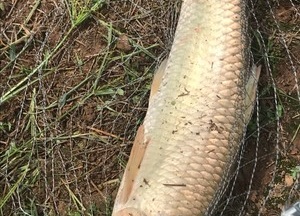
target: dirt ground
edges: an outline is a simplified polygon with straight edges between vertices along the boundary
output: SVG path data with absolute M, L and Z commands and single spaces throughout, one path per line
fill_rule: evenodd
M 112 206 L 137 128 L 141 123 L 146 112 L 151 81 L 157 65 L 169 52 L 180 8 L 180 1 L 137 0 L 125 1 L 112 0 L 108 1 L 76 1 L 16 0 L 0 1 L 0 185 L 0 215 L 111 215 Z M 283 207 L 292 203 L 299 199 L 299 190 L 300 136 L 299 132 L 300 118 L 300 102 L 298 85 L 300 81 L 300 2 L 296 0 L 249 1 L 250 28 L 254 57 L 257 63 L 263 65 L 262 74 L 259 83 L 258 103 L 248 130 L 246 141 L 241 150 L 237 180 L 232 182 L 231 190 L 226 193 L 219 207 L 220 211 L 227 205 L 224 215 L 238 215 L 240 209 L 244 208 L 242 215 L 278 215 Z

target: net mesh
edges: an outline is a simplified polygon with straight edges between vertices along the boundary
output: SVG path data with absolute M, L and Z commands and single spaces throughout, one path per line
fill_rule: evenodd
M 51 1 L 33 0 L 0 1 L 0 192 L 0 211 L 2 215 L 111 215 L 113 203 L 120 181 L 121 175 L 126 165 L 136 130 L 141 123 L 146 112 L 151 81 L 155 70 L 161 61 L 168 55 L 172 42 L 180 9 L 180 1 L 137 0 L 111 1 L 97 0 L 80 1 L 70 0 Z M 279 215 L 282 210 L 299 199 L 300 143 L 300 109 L 299 76 L 300 60 L 300 0 L 247 0 L 247 9 L 249 20 L 249 36 L 255 62 L 262 67 L 255 110 L 235 165 L 234 171 L 229 174 L 231 180 L 215 207 L 215 215 Z

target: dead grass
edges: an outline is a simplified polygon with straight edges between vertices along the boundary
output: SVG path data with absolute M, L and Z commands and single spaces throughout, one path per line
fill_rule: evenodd
M 2 189 L 0 203 L 1 214 L 7 215 L 18 214 L 38 215 L 42 214 L 59 215 L 110 215 L 113 201 L 119 181 L 119 176 L 127 161 L 133 136 L 145 113 L 150 83 L 159 56 L 166 54 L 166 47 L 163 42 L 170 38 L 162 33 L 167 30 L 158 27 L 164 22 L 163 26 L 174 24 L 172 12 L 166 12 L 166 8 L 176 8 L 174 3 L 158 3 L 152 0 L 140 7 L 132 2 L 122 3 L 115 1 L 76 1 L 48 2 L 36 0 L 28 1 L 1 2 L 1 19 L 6 21 L 0 24 L 2 30 L 0 47 L 1 69 L 0 74 L 1 78 L 0 119 L 1 154 L 0 159 L 1 175 L 0 182 Z
M 119 1 L 115 0 L 77 1 L 73 0 L 55 1 L 27 0 L 0 1 L 0 171 L 0 215 L 110 215 L 121 175 L 128 159 L 131 145 L 137 128 L 141 123 L 146 110 L 151 80 L 156 66 L 167 54 L 170 48 L 180 6 L 180 1 Z M 241 165 L 238 171 L 238 180 L 232 193 L 224 197 L 230 200 L 220 204 L 220 209 L 227 205 L 227 215 L 237 214 L 236 206 L 244 205 L 239 200 L 247 198 L 247 203 L 244 207 L 249 216 L 260 212 L 264 215 L 278 214 L 284 204 L 293 202 L 300 196 L 297 191 L 299 175 L 298 171 L 300 146 L 299 129 L 300 120 L 298 83 L 300 62 L 299 41 L 299 1 L 280 1 L 279 5 L 270 0 L 260 3 L 253 0 L 255 15 L 251 25 L 255 36 L 253 46 L 256 60 L 264 65 L 259 94 L 259 105 L 249 128 L 249 137 L 241 152 Z M 270 14 L 269 4 L 275 14 Z

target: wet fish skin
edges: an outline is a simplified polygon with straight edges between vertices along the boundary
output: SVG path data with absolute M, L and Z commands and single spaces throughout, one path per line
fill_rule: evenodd
M 148 110 L 143 124 L 139 130 L 132 151 L 115 203 L 113 215 L 148 215 L 205 215 L 219 197 L 222 187 L 240 144 L 251 113 L 254 94 L 257 82 L 249 81 L 249 65 L 247 52 L 245 6 L 243 0 L 184 0 L 173 44 L 159 88 L 151 93 Z

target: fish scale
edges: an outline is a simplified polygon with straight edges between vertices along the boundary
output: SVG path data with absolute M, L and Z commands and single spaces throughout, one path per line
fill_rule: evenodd
M 247 101 L 247 95 L 256 95 L 247 91 L 248 61 L 246 42 L 246 24 L 243 0 L 183 0 L 181 12 L 172 47 L 158 90 L 151 96 L 146 116 L 143 125 L 135 142 L 115 203 L 113 215 L 202 215 L 207 214 L 218 199 L 221 192 L 245 131 L 245 127 L 250 117 L 248 107 L 253 98 Z M 251 91 L 256 91 L 256 84 L 251 84 Z

